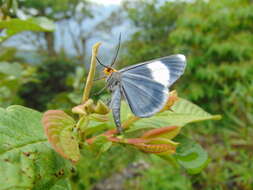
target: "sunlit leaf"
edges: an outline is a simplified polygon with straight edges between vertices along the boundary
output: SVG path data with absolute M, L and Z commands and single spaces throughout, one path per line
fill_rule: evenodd
M 178 135 L 179 131 L 180 133 L 181 127 L 173 126 L 168 126 L 170 127 L 165 127 L 157 129 L 153 129 L 148 131 L 142 135 L 142 138 L 153 138 L 160 137 L 168 139 L 171 139 Z
M 166 126 L 183 126 L 189 123 L 190 123 L 207 120 L 216 120 L 221 118 L 221 116 L 219 115 L 212 115 L 208 113 L 201 108 L 194 104 L 184 99 L 180 98 L 172 107 L 172 111 L 167 111 L 160 113 L 156 114 L 156 115 L 149 118 L 142 118 L 134 123 L 127 132 L 131 132 L 142 129 L 157 128 L 163 127 Z M 126 109 L 126 106 L 123 106 L 124 109 Z

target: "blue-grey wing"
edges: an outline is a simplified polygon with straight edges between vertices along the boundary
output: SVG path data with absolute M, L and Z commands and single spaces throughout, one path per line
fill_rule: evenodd
M 123 69 L 118 72 L 125 73 L 127 73 L 139 75 L 152 79 L 159 83 L 163 84 L 165 86 L 170 87 L 184 72 L 186 64 L 186 60 L 185 56 L 180 54 L 175 54 L 177 55 L 173 55 L 157 59 L 142 63 L 130 66 Z
M 158 112 L 164 107 L 167 101 L 169 96 L 169 92 L 167 87 L 153 80 L 143 76 L 130 73 L 125 72 L 127 73 L 122 73 L 121 78 L 121 82 L 122 92 L 126 100 L 129 105 L 131 110 L 134 114 L 135 115 L 139 117 L 149 117 Z

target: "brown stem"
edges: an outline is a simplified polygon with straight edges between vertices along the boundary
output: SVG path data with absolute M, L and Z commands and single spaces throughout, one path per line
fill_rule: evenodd
M 54 33 L 50 32 L 45 32 L 45 37 L 47 44 L 48 55 L 52 56 L 56 55 L 56 53 L 54 47 Z

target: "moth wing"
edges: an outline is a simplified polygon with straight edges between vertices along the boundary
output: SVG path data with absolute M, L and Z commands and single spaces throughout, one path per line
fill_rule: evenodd
M 161 58 L 138 64 L 127 67 L 119 71 L 122 73 L 126 73 L 144 76 L 144 77 L 149 78 L 168 87 L 170 87 L 184 72 L 186 64 L 186 59 L 184 55 L 180 54 L 175 54 L 177 55 L 173 55 Z
M 165 105 L 167 101 L 169 96 L 169 92 L 167 87 L 163 85 L 162 84 L 143 76 L 129 73 L 122 73 L 121 80 L 121 86 L 123 94 L 126 100 L 129 105 L 132 112 L 138 117 L 147 117 L 151 116 L 161 110 Z

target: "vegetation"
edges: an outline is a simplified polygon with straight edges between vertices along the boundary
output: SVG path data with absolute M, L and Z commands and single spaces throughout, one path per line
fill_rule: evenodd
M 243 156 L 252 154 L 249 147 L 253 147 L 250 141 L 252 138 L 253 115 L 252 88 L 253 56 L 252 52 L 253 44 L 251 32 L 252 28 L 252 15 L 253 5 L 251 1 L 238 0 L 234 1 L 225 0 L 219 1 L 214 0 L 209 2 L 201 1 L 197 1 L 193 3 L 169 2 L 161 6 L 156 6 L 157 2 L 153 1 L 144 3 L 142 1 L 142 6 L 134 5 L 130 2 L 125 5 L 130 18 L 139 29 L 133 36 L 131 40 L 126 43 L 127 52 L 124 59 L 124 64 L 130 64 L 161 56 L 165 56 L 169 53 L 183 53 L 187 55 L 188 61 L 188 66 L 185 74 L 183 78 L 176 86 L 181 94 L 195 102 L 211 112 L 223 114 L 223 119 L 217 124 L 219 128 L 214 127 L 214 123 L 208 123 L 208 127 L 194 128 L 194 134 L 190 133 L 198 139 L 201 139 L 211 154 L 214 160 L 206 172 L 194 179 L 194 183 L 199 183 L 204 190 L 205 186 L 211 189 L 230 189 L 231 185 L 236 189 L 251 189 L 253 181 L 249 178 L 248 174 L 253 171 L 249 168 L 244 170 L 245 166 L 238 166 L 243 163 L 249 166 L 252 160 Z M 215 170 L 216 176 L 212 175 Z M 203 184 L 204 178 L 207 183 Z M 241 155 L 236 157 L 232 155 Z
M 253 79 L 253 38 L 251 34 L 253 27 L 253 2 L 248 0 L 178 1 L 170 1 L 162 3 L 158 0 L 123 1 L 119 11 L 113 12 L 109 18 L 101 21 L 90 30 L 83 26 L 83 21 L 94 17 L 93 7 L 100 6 L 84 0 L 45 1 L 29 0 L 0 0 L 0 185 L 0 189 L 71 189 L 75 190 L 92 189 L 106 189 L 107 185 L 115 189 L 142 189 L 153 190 L 176 189 L 180 190 L 189 189 L 237 189 L 248 190 L 253 189 L 252 141 L 253 121 Z M 140 119 L 133 116 L 126 104 L 122 102 L 122 118 L 124 129 L 124 135 L 117 135 L 110 111 L 105 102 L 109 95 L 105 92 L 99 96 L 92 95 L 104 86 L 104 81 L 93 82 L 96 69 L 95 57 L 98 53 L 100 44 L 96 44 L 93 48 L 90 71 L 86 68 L 90 65 L 86 48 L 87 42 L 95 34 L 99 36 L 108 35 L 114 25 L 118 25 L 125 20 L 130 21 L 135 32 L 123 43 L 117 67 L 121 68 L 132 64 L 176 53 L 185 54 L 188 60 L 186 72 L 174 87 L 177 91 L 172 91 L 167 105 L 161 112 L 151 118 Z M 56 48 L 57 39 L 65 36 L 58 31 L 58 24 L 66 26 L 71 46 Z M 28 51 L 21 48 L 22 44 L 29 44 L 34 48 Z M 222 121 L 209 121 L 220 119 L 220 115 L 212 115 L 207 112 L 222 114 Z M 67 49 L 73 46 L 74 54 L 70 55 Z M 11 47 L 7 44 L 15 41 L 16 47 Z M 78 26 L 73 30 L 72 23 Z M 26 15 L 22 20 L 20 15 Z M 123 14 L 128 14 L 126 19 Z

